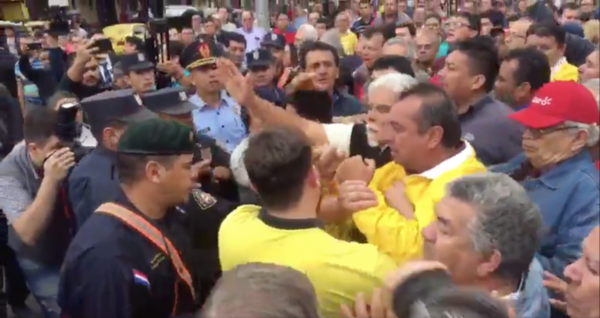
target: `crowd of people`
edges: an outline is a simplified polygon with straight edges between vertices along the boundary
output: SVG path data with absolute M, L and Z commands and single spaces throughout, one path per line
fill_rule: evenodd
M 66 35 L 55 22 L 31 35 L 7 28 L 0 39 L 0 212 L 0 263 L 5 279 L 1 303 L 17 317 L 38 317 L 25 301 L 31 294 L 46 318 L 230 318 L 445 318 L 600 318 L 600 141 L 600 97 L 599 9 L 591 0 L 557 6 L 547 1 L 522 0 L 513 4 L 498 0 L 465 1 L 459 11 L 450 13 L 439 1 L 428 1 L 412 9 L 405 0 L 385 0 L 379 9 L 367 0 L 352 0 L 349 8 L 325 13 L 320 3 L 273 15 L 271 30 L 259 28 L 253 11 L 243 11 L 236 22 L 225 7 L 210 15 L 188 10 L 169 24 L 168 44 L 131 35 L 123 39 L 122 54 L 105 48 L 107 35 L 72 22 Z

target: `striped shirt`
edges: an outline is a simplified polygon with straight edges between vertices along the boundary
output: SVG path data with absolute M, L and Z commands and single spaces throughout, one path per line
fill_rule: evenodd
M 374 17 L 371 17 L 370 21 L 366 22 L 363 21 L 362 18 L 359 18 L 354 21 L 351 27 L 351 31 L 357 34 L 357 35 L 361 35 L 365 30 L 373 25 Z

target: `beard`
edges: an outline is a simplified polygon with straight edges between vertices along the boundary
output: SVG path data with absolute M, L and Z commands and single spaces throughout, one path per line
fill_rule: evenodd
M 367 140 L 370 147 L 379 147 L 380 145 L 379 141 L 376 135 L 378 128 L 377 129 L 374 125 L 368 124 L 367 123 L 366 130 Z

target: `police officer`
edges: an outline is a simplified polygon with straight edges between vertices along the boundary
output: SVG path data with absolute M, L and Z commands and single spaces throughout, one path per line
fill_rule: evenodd
M 276 66 L 271 51 L 262 48 L 246 54 L 247 67 L 249 71 L 249 75 L 253 78 L 253 82 L 258 95 L 263 96 L 268 96 L 267 100 L 273 101 L 277 106 L 283 106 L 285 95 L 284 91 L 277 87 L 274 81 Z
M 275 75 L 274 80 L 276 84 L 284 71 L 283 64 L 283 59 L 285 47 L 285 39 L 283 35 L 279 34 L 271 33 L 267 33 L 263 38 L 261 43 L 261 47 L 270 51 L 272 55 L 274 61 L 275 69 Z
M 190 97 L 189 101 L 198 107 L 192 113 L 195 131 L 213 137 L 229 154 L 248 135 L 241 119 L 242 108 L 227 92 L 217 78 L 216 59 L 222 53 L 211 40 L 201 38 L 186 47 L 182 53 L 181 60 L 182 65 L 190 72 L 190 77 L 196 89 L 196 94 Z
M 152 111 L 156 113 L 162 118 L 175 120 L 187 125 L 193 129 L 192 111 L 198 108 L 188 100 L 186 92 L 180 88 L 166 88 L 141 95 L 142 104 Z M 201 149 L 209 149 L 213 166 L 219 166 L 228 167 L 230 154 L 225 151 L 222 146 L 217 143 L 214 138 L 202 133 L 197 133 L 196 137 Z
M 145 54 L 140 52 L 140 53 L 127 54 L 123 55 L 119 58 L 123 72 L 125 81 L 130 88 L 137 94 L 145 93 L 156 89 L 155 67 L 153 63 L 147 58 Z
M 89 154 L 83 158 L 73 170 L 68 179 L 68 193 L 70 204 L 73 210 L 78 229 L 83 224 L 98 206 L 112 199 L 118 190 L 119 180 L 113 168 L 116 161 L 116 151 L 119 138 L 124 131 L 128 124 L 156 117 L 158 116 L 145 108 L 140 106 L 132 90 L 119 90 L 106 92 L 81 100 L 81 107 L 89 122 L 92 133 L 98 142 L 98 146 Z
M 192 268 L 189 262 L 189 238 L 187 213 L 173 207 L 185 202 L 193 188 L 194 183 L 191 177 L 194 168 L 192 164 L 195 143 L 193 133 L 190 128 L 175 121 L 160 119 L 150 119 L 129 126 L 118 142 L 116 168 L 120 178 L 121 186 L 113 200 L 100 206 L 73 239 L 64 261 L 59 293 L 59 301 L 63 317 L 76 318 L 165 318 L 192 315 L 196 308 L 195 304 L 196 292 L 204 294 L 203 286 L 194 286 Z M 207 208 L 211 201 L 205 198 L 203 202 Z

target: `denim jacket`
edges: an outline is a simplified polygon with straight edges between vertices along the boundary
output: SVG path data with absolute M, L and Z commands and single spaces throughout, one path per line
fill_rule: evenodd
M 550 318 L 550 307 L 548 294 L 543 284 L 543 269 L 538 260 L 534 258 L 530 266 L 528 274 L 524 284 L 523 290 L 519 294 L 519 296 L 514 305 L 517 317 L 524 318 Z
M 563 277 L 563 272 L 566 266 L 580 258 L 582 241 L 586 238 L 593 228 L 599 225 L 600 219 L 599 174 L 595 167 L 590 155 L 586 150 L 564 161 L 537 178 L 528 177 L 521 180 L 516 178 L 525 189 L 530 197 L 539 207 L 544 221 L 545 231 L 537 257 L 544 269 L 559 277 Z M 506 173 L 515 177 L 519 170 L 527 160 L 524 154 L 520 154 L 507 163 L 490 168 L 491 171 Z

